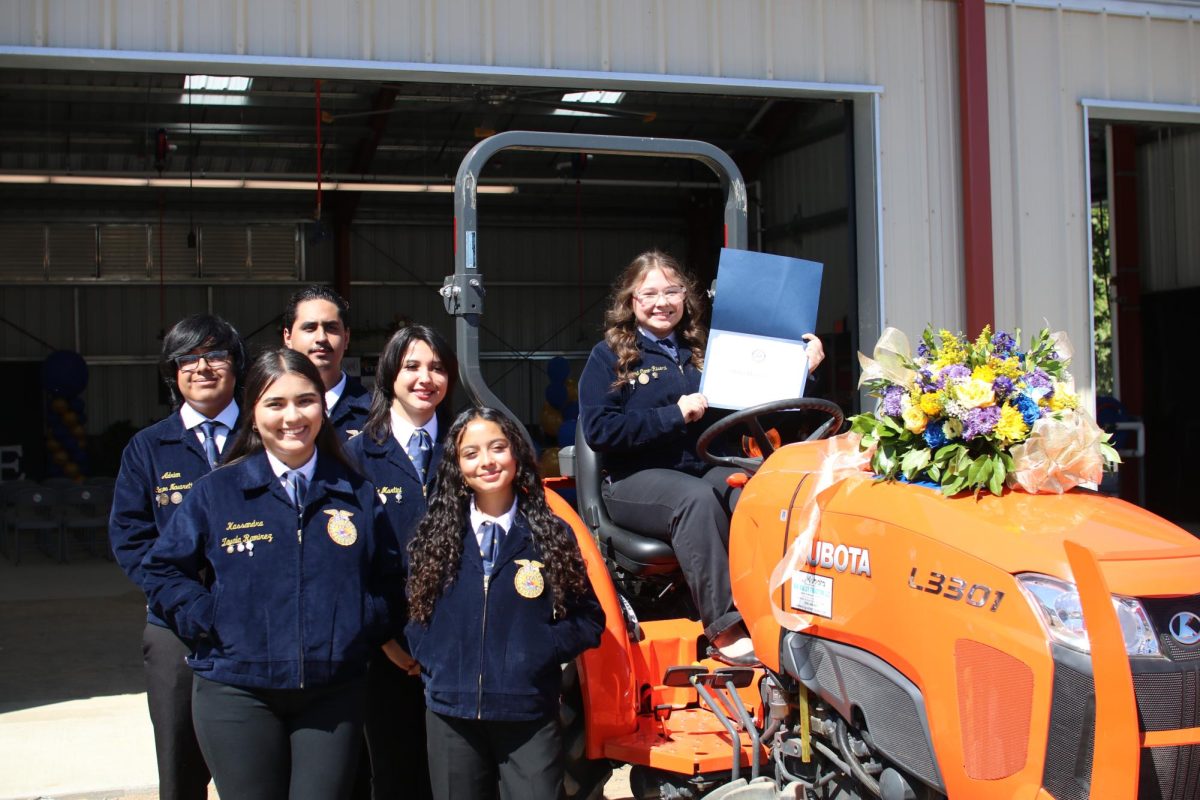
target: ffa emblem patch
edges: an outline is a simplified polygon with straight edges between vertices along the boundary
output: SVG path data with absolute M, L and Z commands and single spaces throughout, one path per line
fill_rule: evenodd
M 517 592 L 523 597 L 531 599 L 539 597 L 544 592 L 544 578 L 539 569 L 545 564 L 535 560 L 520 559 L 515 561 L 520 567 L 515 576 L 514 583 Z
M 331 539 L 336 543 L 342 546 L 351 546 L 357 541 L 357 531 L 350 519 L 353 513 L 342 509 L 333 509 L 323 511 L 331 517 L 327 524 L 327 531 Z

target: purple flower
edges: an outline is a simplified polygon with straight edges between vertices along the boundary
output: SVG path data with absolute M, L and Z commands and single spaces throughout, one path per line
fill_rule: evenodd
M 1016 343 L 1014 338 L 1006 332 L 1002 331 L 998 331 L 992 336 L 991 341 L 995 354 L 1000 357 L 1007 357 L 1013 354 Z
M 1023 376 L 1021 380 L 1025 386 L 1035 398 L 1047 397 L 1053 395 L 1053 383 L 1048 374 L 1039 368 L 1036 368 Z
M 946 439 L 943 428 L 943 424 L 940 423 L 928 424 L 923 434 L 924 439 L 931 450 L 936 450 L 946 443 Z
M 946 367 L 940 372 L 937 382 L 937 388 L 945 388 L 948 381 L 961 381 L 970 378 L 971 374 L 971 370 L 964 365 L 957 364 Z
M 971 440 L 976 437 L 990 433 L 1000 419 L 1000 408 L 996 405 L 971 409 L 967 414 L 965 422 L 963 436 L 964 440 Z
M 935 390 L 938 388 L 933 379 L 932 372 L 927 368 L 919 371 L 918 376 L 918 382 L 921 389 L 926 392 L 930 392 Z
M 898 417 L 902 415 L 902 398 L 905 393 L 904 389 L 895 385 L 886 387 L 883 394 L 882 401 L 883 413 L 889 416 Z
M 927 358 L 930 353 L 928 346 L 924 342 L 918 343 L 916 354 L 918 358 Z
M 993 382 L 993 391 L 998 401 L 1002 400 L 1010 395 L 1013 391 L 1014 385 L 1011 379 L 1006 376 L 1000 375 Z
M 1032 426 L 1041 416 L 1041 410 L 1036 401 L 1030 395 L 1022 394 L 1017 397 L 1015 404 L 1017 410 L 1021 413 L 1024 420 L 1027 425 Z

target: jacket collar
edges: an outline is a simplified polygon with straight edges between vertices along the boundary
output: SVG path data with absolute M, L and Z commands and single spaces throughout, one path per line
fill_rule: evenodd
M 386 458 L 390 463 L 406 472 L 415 480 L 419 481 L 419 477 L 411 460 L 390 431 L 382 444 L 377 442 L 365 431 L 359 435 L 363 437 L 363 446 L 364 454 L 373 458 Z M 444 441 L 440 438 L 434 442 L 427 471 L 426 487 L 431 485 L 437 468 L 441 461 L 444 448 Z
M 207 466 L 208 462 L 205 454 L 196 435 L 190 433 L 184 426 L 180 412 L 176 410 L 163 421 L 158 437 L 160 444 L 177 444 L 181 443 L 198 457 Z M 229 436 L 232 438 L 232 431 Z
M 347 376 L 345 387 L 338 401 L 330 411 L 328 418 L 336 424 L 349 415 L 355 412 L 365 415 L 370 411 L 370 393 L 357 378 Z
M 274 490 L 280 497 L 289 502 L 279 478 L 275 475 L 264 451 L 253 454 L 244 461 L 238 476 L 238 486 L 245 491 L 264 490 Z M 316 498 L 331 494 L 354 497 L 354 489 L 342 470 L 338 469 L 335 459 L 319 456 L 308 493 L 309 503 Z

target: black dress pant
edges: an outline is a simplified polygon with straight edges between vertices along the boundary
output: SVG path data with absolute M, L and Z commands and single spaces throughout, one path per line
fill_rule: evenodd
M 396 666 L 385 655 L 377 654 L 368 668 L 365 730 L 371 765 L 371 795 L 374 800 L 428 800 L 432 797 L 427 749 L 424 690 L 420 676 L 411 676 Z
M 617 481 L 605 483 L 602 488 L 606 508 L 615 523 L 632 531 L 670 542 L 703 623 L 705 635 L 710 639 L 742 620 L 733 603 L 728 560 L 730 519 L 741 490 L 729 487 L 725 482 L 726 477 L 739 471 L 728 467 L 713 467 L 700 477 L 675 470 L 658 468 L 643 470 Z
M 351 791 L 361 747 L 365 680 L 305 689 L 262 689 L 232 686 L 195 676 L 192 712 L 200 745 L 213 772 L 215 783 L 222 800 L 345 800 Z
M 199 746 L 192 722 L 192 694 L 193 672 L 184 660 L 191 650 L 170 629 L 147 622 L 143 636 L 143 654 L 149 711 L 153 727 L 159 779 L 159 797 L 163 800 L 206 800 L 211 776 Z
M 427 711 L 426 716 L 430 773 L 434 797 L 440 800 L 495 800 L 499 786 L 499 800 L 558 800 L 562 792 L 563 769 L 561 736 L 557 716 L 544 720 L 523 722 L 473 720 L 450 717 Z

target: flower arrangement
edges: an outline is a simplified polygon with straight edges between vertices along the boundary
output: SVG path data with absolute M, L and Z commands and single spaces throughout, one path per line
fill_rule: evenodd
M 1106 435 L 1080 407 L 1068 367 L 1071 350 L 1065 334 L 1041 330 L 1023 350 L 1019 330 L 1013 335 L 985 327 L 973 342 L 949 331 L 926 328 L 913 358 L 905 335 L 896 329 L 887 328 L 876 347 L 873 359 L 860 354 L 863 371 L 859 386 L 866 386 L 880 401 L 877 411 L 851 417 L 852 431 L 861 435 L 861 449 L 872 449 L 871 466 L 882 479 L 928 480 L 939 485 L 945 495 L 986 490 L 999 496 L 1006 485 L 1018 485 L 1030 492 L 1064 491 L 1085 481 L 1098 482 L 1105 467 L 1120 461 Z

